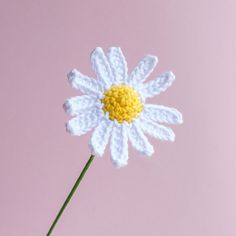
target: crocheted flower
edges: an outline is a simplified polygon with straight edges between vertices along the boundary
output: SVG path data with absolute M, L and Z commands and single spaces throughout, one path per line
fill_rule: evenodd
M 150 156 L 154 153 L 153 147 L 149 142 L 144 133 L 164 141 L 174 141 L 175 137 L 174 133 L 171 128 L 165 127 L 159 123 L 178 124 L 182 123 L 182 115 L 178 110 L 164 106 L 151 104 L 146 103 L 146 99 L 154 96 L 164 91 L 171 85 L 175 78 L 173 72 L 167 72 L 153 80 L 145 83 L 145 81 L 155 67 L 158 61 L 157 57 L 150 55 L 145 56 L 138 64 L 131 73 L 128 74 L 127 63 L 121 49 L 117 47 L 111 47 L 105 56 L 103 49 L 98 47 L 91 53 L 91 60 L 92 66 L 96 74 L 96 79 L 91 78 L 74 69 L 68 74 L 68 79 L 72 87 L 81 91 L 84 95 L 70 98 L 64 103 L 64 108 L 70 115 L 74 116 L 66 125 L 66 129 L 70 134 L 81 136 L 94 128 L 90 142 L 91 152 L 102 156 L 107 145 L 110 139 L 111 159 L 116 166 L 120 167 L 126 165 L 128 160 L 128 139 L 136 150 L 145 155 Z

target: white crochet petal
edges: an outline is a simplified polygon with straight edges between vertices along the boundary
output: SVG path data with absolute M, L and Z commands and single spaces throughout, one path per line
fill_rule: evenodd
M 110 87 L 113 81 L 113 75 L 108 61 L 106 56 L 103 51 L 102 48 L 98 47 L 92 52 L 91 56 L 91 60 L 92 66 L 95 72 L 98 79 L 102 83 L 104 88 L 107 89 Z
M 102 112 L 100 108 L 94 107 L 90 109 L 89 109 L 83 113 L 78 114 L 77 116 L 68 121 L 68 122 L 66 125 L 66 129 L 71 135 L 75 135 L 79 136 L 84 134 L 96 126 L 97 126 L 101 118 L 104 113 Z
M 142 59 L 134 69 L 129 76 L 128 80 L 131 85 L 134 85 L 141 82 L 144 82 L 146 79 L 152 72 L 157 64 L 158 60 L 158 59 L 156 56 L 148 55 Z
M 166 141 L 172 141 L 172 143 L 175 139 L 175 135 L 171 128 L 166 127 L 157 123 L 155 123 L 151 121 L 145 119 L 141 119 L 140 123 L 141 127 L 145 133 L 146 133 L 155 138 Z
M 128 130 L 128 137 L 131 143 L 136 150 L 143 154 L 147 156 L 151 156 L 154 152 L 153 146 L 150 144 L 147 138 L 144 134 L 140 127 L 139 126 L 137 122 L 131 124 Z
M 100 121 L 98 127 L 96 127 L 94 132 L 93 133 L 91 138 L 90 143 L 91 152 L 97 154 L 101 157 L 103 154 L 105 150 L 106 146 L 109 141 L 113 125 L 114 122 L 113 122 L 105 117 Z
M 144 98 L 152 97 L 159 94 L 160 92 L 164 92 L 167 88 L 171 86 L 172 83 L 175 79 L 175 75 L 171 72 L 167 72 L 158 77 L 154 80 L 151 81 L 144 84 L 140 90 L 140 92 Z
M 110 144 L 111 152 L 111 159 L 115 166 L 120 167 L 124 166 L 128 164 L 128 143 L 127 128 L 125 124 L 121 124 L 117 122 L 115 122 L 113 127 L 111 139 L 111 146 Z
M 86 94 L 90 94 L 94 95 L 101 96 L 103 91 L 101 86 L 98 81 L 89 77 L 85 75 L 84 75 L 76 69 L 73 69 L 68 75 L 68 80 L 72 87 Z
M 114 77 L 114 82 L 115 84 L 122 83 L 126 83 L 127 81 L 127 70 L 128 72 L 127 64 L 126 60 L 122 52 L 121 48 L 117 47 L 110 47 L 107 56 L 108 56 L 108 60 L 110 64 Z
M 174 124 L 179 124 L 183 123 L 183 120 L 182 115 L 177 109 L 160 105 L 149 104 L 145 104 L 143 113 L 141 114 L 147 119 L 149 119 L 156 122 Z
M 84 96 L 79 96 L 73 97 L 69 99 L 67 99 L 63 106 L 65 111 L 72 116 L 77 115 L 84 112 L 88 109 L 94 106 L 98 103 L 98 99 L 96 97 L 87 95 L 82 95 Z

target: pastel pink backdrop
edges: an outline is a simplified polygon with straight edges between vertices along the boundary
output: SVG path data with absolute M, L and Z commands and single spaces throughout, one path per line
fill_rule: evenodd
M 111 165 L 108 150 L 103 159 L 96 159 L 55 230 L 54 235 L 60 236 L 91 235 L 102 236 L 106 235 L 119 236 L 133 235 L 190 236 L 236 236 L 236 154 L 235 150 L 236 116 L 235 106 L 236 96 L 235 70 L 236 66 L 236 33 L 235 29 L 236 15 L 236 3 L 232 0 L 217 1 L 211 0 L 189 1 L 162 0 L 132 1 L 123 0 L 79 1 L 0 0 L 0 50 L 1 84 L 0 101 L 1 105 L 0 160 L 0 235 L 9 236 L 38 236 L 45 235 L 57 212 L 89 156 L 88 141 L 91 133 L 83 137 L 71 137 L 65 131 L 64 124 L 69 118 L 61 108 L 65 99 L 78 94 L 67 83 L 66 74 L 73 68 L 79 68 L 84 74 L 93 75 L 89 60 L 90 51 L 98 45 L 106 49 L 110 46 L 121 46 L 126 56 L 130 70 L 145 54 L 153 54 L 159 56 L 159 63 L 151 78 L 167 70 L 173 70 L 177 77 L 172 87 L 151 101 L 161 104 L 176 107 L 184 114 L 184 125 L 173 127 L 176 134 L 176 143 L 166 143 L 151 139 L 156 151 L 152 158 L 144 158 L 131 149 L 129 165 L 125 168 L 118 170 Z

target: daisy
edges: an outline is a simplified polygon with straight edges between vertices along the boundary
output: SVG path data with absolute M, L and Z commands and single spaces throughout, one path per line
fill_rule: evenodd
M 65 111 L 74 117 L 66 124 L 66 129 L 70 134 L 79 136 L 85 134 L 94 128 L 90 141 L 91 155 L 76 181 L 48 231 L 47 236 L 50 236 L 64 211 L 82 180 L 93 160 L 95 155 L 103 156 L 106 147 L 110 140 L 111 159 L 115 166 L 120 167 L 127 165 L 128 159 L 128 139 L 136 150 L 145 155 L 150 156 L 154 153 L 154 149 L 145 135 L 145 133 L 161 140 L 170 141 L 174 141 L 175 137 L 174 133 L 171 129 L 160 124 L 160 123 L 175 124 L 182 124 L 182 116 L 180 112 L 175 109 L 159 105 L 145 103 L 147 99 L 155 96 L 164 91 L 171 85 L 175 78 L 173 72 L 167 72 L 149 82 L 144 82 L 154 69 L 157 63 L 157 57 L 150 55 L 145 56 L 138 64 L 131 73 L 128 74 L 127 63 L 121 49 L 117 47 L 111 47 L 106 56 L 102 49 L 98 47 L 91 53 L 91 60 L 92 66 L 96 74 L 96 79 L 91 78 L 74 69 L 68 74 L 68 80 L 72 87 L 81 91 L 84 95 L 70 98 L 65 102 L 64 107 Z
M 166 72 L 150 82 L 144 82 L 154 69 L 158 61 L 157 57 L 150 55 L 145 56 L 138 64 L 131 73 L 128 73 L 127 63 L 123 54 L 119 47 L 111 47 L 106 55 L 101 47 L 97 47 L 91 54 L 91 63 L 96 75 L 96 79 L 88 77 L 74 68 L 68 75 L 68 80 L 72 87 L 84 93 L 84 95 L 70 98 L 65 102 L 64 107 L 65 111 L 74 117 L 66 124 L 66 129 L 70 134 L 79 136 L 85 134 L 94 128 L 89 144 L 92 153 L 102 157 L 106 147 L 110 140 L 111 161 L 118 167 L 127 165 L 129 156 L 128 153 L 128 140 L 137 151 L 147 156 L 151 156 L 154 152 L 154 148 L 149 142 L 145 134 L 147 134 L 158 139 L 168 141 L 174 141 L 175 137 L 174 133 L 171 128 L 163 126 L 159 123 L 176 124 L 182 124 L 182 116 L 180 112 L 174 108 L 167 107 L 160 105 L 146 103 L 147 99 L 155 96 L 164 91 L 171 85 L 175 78 L 173 72 Z

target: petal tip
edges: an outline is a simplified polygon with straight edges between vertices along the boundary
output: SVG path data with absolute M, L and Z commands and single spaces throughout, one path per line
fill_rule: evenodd
M 103 54 L 103 49 L 100 47 L 96 47 L 96 49 L 95 47 L 91 53 L 91 57 L 92 57 L 97 53 L 101 53 L 102 52 Z
M 179 124 L 183 124 L 183 118 L 182 113 L 179 118 Z
M 64 110 L 66 113 L 70 113 L 70 104 L 68 100 L 66 100 L 64 104 L 62 106 Z
M 144 154 L 145 155 L 148 157 L 151 157 L 154 153 L 155 152 L 153 146 L 148 149 L 150 150 L 146 150 Z
M 169 80 L 174 81 L 176 78 L 175 74 L 171 71 L 169 71 L 168 73 L 167 71 L 167 76 Z
M 152 70 L 155 68 L 158 62 L 158 57 L 154 55 L 150 55 L 150 54 L 146 56 L 146 60 L 149 61 L 149 64 L 150 62 L 152 66 Z
M 169 138 L 169 140 L 170 142 L 174 142 L 175 140 L 175 135 L 176 134 L 172 133 Z
M 66 129 L 66 133 L 67 131 L 70 135 L 75 136 L 79 136 L 75 129 L 73 127 L 70 123 L 71 122 L 67 122 L 65 125 Z
M 112 46 L 107 50 L 110 52 L 116 50 L 121 51 L 121 48 L 116 46 Z
M 88 145 L 91 152 L 91 154 L 93 154 L 101 158 L 102 157 L 104 153 L 99 150 L 93 145 L 92 141 L 91 139 Z
M 74 69 L 71 70 L 67 75 L 68 79 L 70 79 L 75 76 L 78 72 L 78 70 L 74 68 Z
M 183 122 L 183 116 L 181 112 L 180 112 L 176 109 L 174 109 L 176 113 L 176 124 L 182 124 Z
M 76 88 L 76 86 L 74 82 L 75 80 L 79 75 L 79 71 L 76 69 L 72 69 L 67 75 L 68 80 L 69 84 L 73 87 L 71 88 Z
M 157 56 L 153 55 L 147 55 L 151 58 L 152 58 L 155 63 L 158 63 L 159 60 Z
M 116 161 L 112 160 L 113 165 L 117 168 L 120 169 L 118 168 L 124 167 L 128 165 L 128 162 L 127 161 L 123 162 L 125 161 L 117 161 L 119 160 Z

